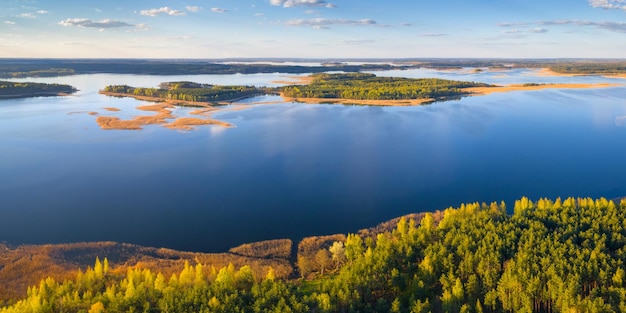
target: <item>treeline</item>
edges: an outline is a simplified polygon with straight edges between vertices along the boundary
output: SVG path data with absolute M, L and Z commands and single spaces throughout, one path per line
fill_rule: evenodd
M 36 83 L 26 82 L 22 83 L 18 82 L 0 81 L 0 98 L 26 97 L 39 96 L 52 96 L 64 93 L 72 93 L 77 91 L 75 88 L 69 85 L 61 84 L 54 84 Z
M 548 65 L 548 68 L 558 73 L 569 74 L 622 74 L 626 73 L 626 62 L 614 62 L 612 63 L 605 62 L 601 63 L 575 63 L 553 64 Z
M 299 98 L 333 98 L 363 100 L 393 100 L 416 99 L 433 99 L 468 94 L 463 88 L 491 86 L 483 83 L 468 82 L 429 78 L 416 79 L 392 77 L 378 77 L 373 74 L 359 73 L 324 74 L 313 74 L 314 79 L 311 84 L 287 86 L 282 88 L 283 94 L 288 97 Z
M 337 64 L 318 66 L 285 65 L 269 64 L 216 63 L 209 61 L 194 61 L 136 60 L 16 60 L 6 59 L 0 61 L 0 77 L 29 77 L 81 74 L 108 73 L 115 74 L 173 75 L 224 74 L 286 73 L 290 74 L 311 73 L 317 73 L 329 71 L 353 72 L 411 68 L 409 66 L 395 66 L 387 64 L 362 64 L 358 65 L 344 64 Z
M 312 270 L 307 280 L 282 281 L 275 279 L 271 271 L 264 277 L 255 277 L 246 265 L 238 269 L 230 266 L 218 270 L 200 265 L 186 265 L 181 272 L 168 277 L 147 270 L 131 269 L 124 275 L 108 269 L 106 260 L 81 273 L 73 280 L 61 283 L 48 279 L 29 289 L 27 298 L 3 309 L 0 312 L 330 312 L 607 312 L 626 312 L 626 201 L 616 204 L 605 199 L 577 198 L 532 201 L 523 197 L 515 203 L 513 215 L 507 215 L 504 203 L 481 204 L 475 203 L 445 210 L 441 220 L 428 213 L 419 221 L 401 219 L 393 231 L 364 238 L 354 234 L 337 237 L 329 247 L 318 250 L 320 267 Z
M 227 101 L 264 94 L 270 91 L 252 86 L 225 86 L 202 84 L 187 82 L 170 82 L 160 84 L 160 88 L 141 88 L 124 85 L 113 85 L 107 86 L 102 90 L 106 92 L 124 94 L 131 96 L 143 96 L 194 102 L 212 102 Z

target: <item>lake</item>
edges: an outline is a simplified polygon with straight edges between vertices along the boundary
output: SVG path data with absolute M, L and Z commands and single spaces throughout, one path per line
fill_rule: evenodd
M 623 86 L 598 89 L 552 89 L 494 94 L 413 107 L 379 107 L 285 103 L 275 96 L 256 97 L 241 102 L 279 102 L 274 104 L 252 105 L 246 110 L 223 110 L 212 117 L 237 125 L 235 129 L 204 125 L 192 131 L 176 131 L 153 125 L 139 131 L 101 130 L 89 112 L 126 118 L 141 114 L 135 107 L 143 102 L 128 98 L 113 98 L 97 94 L 98 90 L 112 83 L 155 88 L 160 82 L 184 80 L 215 84 L 277 85 L 271 82 L 285 79 L 285 74 L 169 76 L 116 75 L 104 74 L 14 80 L 67 83 L 81 90 L 71 97 L 0 100 L 0 240 L 13 244 L 94 241 L 114 241 L 184 250 L 218 252 L 245 242 L 282 238 L 300 239 L 305 236 L 352 232 L 407 213 L 437 210 L 470 202 L 506 201 L 510 211 L 518 197 L 617 197 L 626 195 L 626 80 L 597 77 L 549 77 L 530 70 L 491 72 L 411 70 L 380 72 L 376 75 L 415 77 L 434 77 L 505 84 L 511 83 L 612 82 Z M 175 108 L 175 115 L 187 116 L 192 108 Z M 107 112 L 104 107 L 119 107 L 121 112 Z

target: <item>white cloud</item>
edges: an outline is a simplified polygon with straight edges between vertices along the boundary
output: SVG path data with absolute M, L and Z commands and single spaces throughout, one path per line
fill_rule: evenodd
M 23 13 L 19 15 L 19 17 L 26 18 L 35 18 L 36 16 L 32 13 Z
M 327 29 L 331 26 L 336 25 L 361 26 L 367 26 L 376 25 L 376 21 L 369 19 L 353 20 L 337 19 L 317 18 L 312 19 L 301 19 L 291 20 L 287 22 L 287 25 L 294 26 L 310 26 L 317 29 Z
M 255 13 L 254 17 L 255 16 L 260 17 L 260 16 L 264 16 L 264 13 Z
M 276 6 L 280 6 L 288 8 L 289 7 L 318 7 L 335 8 L 336 5 L 323 0 L 270 0 L 270 4 Z
M 502 27 L 525 26 L 556 26 L 569 25 L 583 27 L 594 27 L 615 32 L 626 33 L 626 22 L 618 22 L 604 21 L 596 22 L 592 21 L 576 20 L 558 20 L 554 21 L 540 21 L 536 22 L 516 23 L 501 23 L 497 25 Z M 530 32 L 539 33 L 544 33 L 549 30 L 539 27 L 531 29 Z
M 437 37 L 448 36 L 448 34 L 442 33 L 423 33 L 418 36 L 425 37 Z
M 626 10 L 626 0 L 588 0 L 590 5 L 595 8 L 613 9 L 617 9 Z
M 6 24 L 13 25 L 16 23 L 13 21 L 5 21 L 4 23 Z
M 132 27 L 136 25 L 134 25 L 119 21 L 109 19 L 105 19 L 100 21 L 94 21 L 84 18 L 75 18 L 71 19 L 67 19 L 59 22 L 58 24 L 66 27 L 70 26 L 83 27 L 105 29 L 109 28 Z
M 37 13 L 42 15 L 44 14 L 48 14 L 51 12 L 44 10 L 40 10 L 35 13 Z
M 160 14 L 165 14 L 174 16 L 178 16 L 185 15 L 186 13 L 182 11 L 169 8 L 170 7 L 162 7 L 158 9 L 152 9 L 144 10 L 140 11 L 140 14 L 146 16 L 152 16 L 152 17 L 156 16 Z
M 226 9 L 214 7 L 215 8 L 211 8 L 211 11 L 217 13 L 224 13 L 229 11 Z
M 186 6 L 187 11 L 196 13 L 202 10 L 204 8 L 197 6 Z

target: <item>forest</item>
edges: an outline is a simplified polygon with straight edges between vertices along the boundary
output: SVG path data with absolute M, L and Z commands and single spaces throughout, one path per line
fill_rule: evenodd
M 481 83 L 456 81 L 432 78 L 417 79 L 393 77 L 378 77 L 374 74 L 358 73 L 349 73 L 333 74 L 323 73 L 312 75 L 313 81 L 307 85 L 286 86 L 281 89 L 284 96 L 296 98 L 334 98 L 364 100 L 392 100 L 415 99 L 440 99 L 452 96 L 459 96 L 468 94 L 463 88 L 476 87 L 487 87 L 492 85 Z
M 457 312 L 626 312 L 626 199 L 617 203 L 604 199 L 579 198 L 531 200 L 525 197 L 516 201 L 510 215 L 504 203 L 470 203 L 438 213 L 423 213 L 421 220 L 401 218 L 392 230 L 373 235 L 361 234 L 336 235 L 317 251 L 298 250 L 299 279 L 278 279 L 271 269 L 263 276 L 255 275 L 249 266 L 215 268 L 198 262 L 185 264 L 180 271 L 167 277 L 159 272 L 135 267 L 121 273 L 110 268 L 106 256 L 96 259 L 94 266 L 78 272 L 73 279 L 58 281 L 48 278 L 29 288 L 25 299 L 7 302 L 0 312 Z
M 40 96 L 56 96 L 60 94 L 70 94 L 77 91 L 75 88 L 69 85 L 59 84 L 51 84 L 39 83 L 23 82 L 25 83 L 16 82 L 0 81 L 0 98 L 16 98 Z

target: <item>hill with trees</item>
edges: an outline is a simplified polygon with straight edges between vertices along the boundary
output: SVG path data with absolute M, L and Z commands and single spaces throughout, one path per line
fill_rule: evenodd
M 300 271 L 301 279 L 278 279 L 271 269 L 261 276 L 248 266 L 229 265 L 218 269 L 198 261 L 185 263 L 179 271 L 167 276 L 155 270 L 132 267 L 124 273 L 111 268 L 105 256 L 96 260 L 95 265 L 62 282 L 49 278 L 30 288 L 26 298 L 4 307 L 0 312 L 308 312 L 622 312 L 626 310 L 626 223 L 626 201 L 622 200 L 619 204 L 605 199 L 573 198 L 551 200 L 522 198 L 515 203 L 512 214 L 508 214 L 504 203 L 466 204 L 436 214 L 425 213 L 420 220 L 401 218 L 391 231 L 368 235 L 350 234 L 311 240 L 297 251 L 306 251 L 307 255 L 298 255 L 298 267 L 301 257 L 308 257 L 308 271 Z M 241 251 L 254 251 L 253 247 L 241 247 Z

